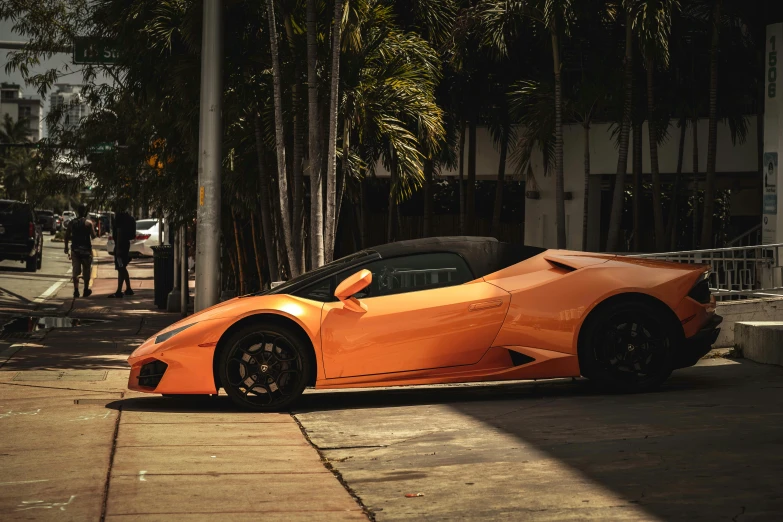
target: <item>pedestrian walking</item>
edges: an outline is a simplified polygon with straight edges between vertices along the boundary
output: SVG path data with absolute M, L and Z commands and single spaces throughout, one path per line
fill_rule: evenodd
M 135 294 L 131 288 L 129 274 L 127 267 L 130 260 L 130 243 L 136 236 L 136 220 L 125 209 L 121 209 L 115 216 L 113 234 L 115 240 L 114 259 L 117 272 L 117 290 L 114 294 L 110 294 L 108 298 L 121 298 L 125 295 L 129 296 Z M 123 283 L 125 284 L 125 292 L 122 291 Z
M 73 297 L 76 298 L 80 297 L 79 288 L 79 277 L 81 274 L 84 282 L 84 297 L 89 297 L 92 292 L 89 287 L 92 262 L 92 247 L 91 240 L 96 238 L 96 234 L 93 222 L 87 218 L 88 210 L 86 204 L 80 204 L 77 213 L 78 217 L 70 221 L 67 226 L 64 239 L 65 243 L 64 250 L 72 263 L 72 275 L 74 288 Z M 69 253 L 69 243 L 71 243 L 71 249 Z

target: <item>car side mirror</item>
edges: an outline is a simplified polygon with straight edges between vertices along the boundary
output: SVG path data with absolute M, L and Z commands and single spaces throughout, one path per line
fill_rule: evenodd
M 343 304 L 346 309 L 353 311 L 362 313 L 366 311 L 367 307 L 354 297 L 354 294 L 364 289 L 372 283 L 372 274 L 368 269 L 364 269 L 351 275 L 341 282 L 337 287 L 334 294 Z

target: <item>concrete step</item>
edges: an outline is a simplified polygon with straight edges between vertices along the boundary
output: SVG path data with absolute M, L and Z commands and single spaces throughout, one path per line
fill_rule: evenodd
M 744 358 L 766 364 L 773 364 L 783 366 L 783 321 L 750 321 L 746 322 L 736 322 L 734 329 L 735 345 L 741 352 Z
M 758 321 L 783 321 L 783 297 L 769 297 L 771 298 L 737 300 L 733 301 L 718 301 L 716 313 L 723 317 L 720 334 L 713 346 L 714 348 L 735 347 L 735 324 L 739 322 Z

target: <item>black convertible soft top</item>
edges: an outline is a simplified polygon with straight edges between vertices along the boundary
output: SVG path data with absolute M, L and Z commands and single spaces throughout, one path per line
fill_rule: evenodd
M 475 278 L 482 277 L 542 253 L 547 249 L 501 242 L 491 237 L 461 236 L 446 236 L 407 240 L 375 246 L 355 253 L 300 275 L 272 289 L 254 294 L 289 294 L 350 268 L 356 267 L 374 259 L 392 258 L 404 255 L 443 252 L 455 253 L 464 258 Z
M 534 247 L 501 242 L 492 237 L 464 236 L 449 236 L 445 237 L 436 237 L 408 240 L 376 246 L 369 249 L 380 254 L 382 258 L 387 258 L 419 253 L 442 252 L 449 252 L 457 254 L 464 258 L 476 278 L 482 277 L 527 259 L 544 252 L 545 248 Z

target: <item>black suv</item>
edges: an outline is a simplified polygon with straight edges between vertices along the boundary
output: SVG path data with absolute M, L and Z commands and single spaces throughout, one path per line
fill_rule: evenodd
M 33 272 L 41 268 L 43 240 L 41 225 L 37 223 L 36 216 L 29 204 L 21 202 L 8 200 L 0 200 L 0 261 L 8 259 L 25 262 L 27 271 Z
M 48 231 L 52 234 L 56 234 L 56 222 L 53 210 L 42 210 L 36 209 L 35 212 L 37 219 L 37 223 L 41 225 L 43 231 Z

